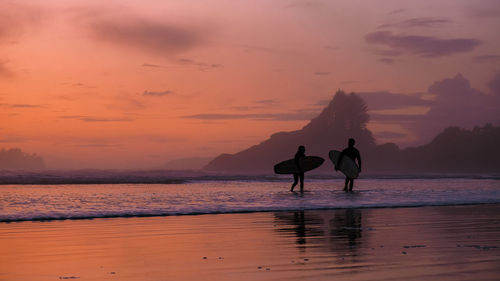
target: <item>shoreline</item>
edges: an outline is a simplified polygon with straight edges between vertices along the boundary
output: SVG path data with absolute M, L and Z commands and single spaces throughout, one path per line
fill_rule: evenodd
M 356 209 L 362 210 L 371 209 L 393 209 L 420 208 L 443 207 L 475 206 L 496 205 L 500 206 L 500 203 L 481 202 L 477 203 L 464 203 L 442 204 L 427 204 L 405 205 L 381 206 L 367 206 L 345 207 L 340 207 L 310 208 L 296 209 L 292 208 L 288 209 L 251 210 L 242 210 L 214 212 L 177 213 L 171 214 L 172 213 L 149 214 L 125 214 L 115 215 L 93 216 L 82 216 L 54 218 L 33 218 L 5 220 L 0 220 L 0 224 L 6 224 L 26 222 L 44 222 L 61 221 L 105 219 L 124 218 L 144 218 L 167 217 L 194 216 L 215 215 L 245 214 L 262 213 L 292 212 L 301 211 L 330 211 Z

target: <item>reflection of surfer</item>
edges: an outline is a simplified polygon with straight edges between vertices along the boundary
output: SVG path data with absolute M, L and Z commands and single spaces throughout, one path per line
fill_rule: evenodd
M 302 146 L 299 146 L 294 158 L 296 166 L 297 166 L 299 172 L 295 173 L 293 173 L 294 178 L 294 182 L 292 186 L 291 187 L 290 191 L 293 191 L 295 187 L 298 183 L 300 177 L 300 191 L 303 192 L 304 180 L 304 171 L 303 171 L 301 166 L 300 165 L 300 159 L 305 158 L 305 147 L 301 145 Z
M 355 140 L 351 137 L 348 141 L 348 147 L 342 151 L 339 157 L 338 161 L 338 165 L 335 166 L 335 170 L 338 170 L 338 166 L 339 168 L 343 157 L 346 156 L 350 158 L 354 161 L 358 160 L 359 171 L 361 172 L 361 159 L 359 151 L 355 148 L 354 149 Z M 346 177 L 344 191 L 348 191 L 348 184 L 350 183 L 349 187 L 349 191 L 352 191 L 354 179 L 350 178 L 347 175 Z

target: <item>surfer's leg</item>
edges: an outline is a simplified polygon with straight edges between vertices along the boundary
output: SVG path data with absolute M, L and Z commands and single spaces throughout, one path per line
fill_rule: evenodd
M 350 183 L 349 191 L 352 191 L 354 182 L 354 179 L 352 179 L 351 178 Z
M 304 184 L 304 173 L 302 173 L 299 175 L 300 181 L 300 191 L 303 192 Z
M 347 176 L 345 180 L 345 185 L 343 190 L 346 191 L 348 191 L 348 187 L 349 179 Z
M 294 181 L 290 190 L 291 191 L 293 191 L 294 187 L 298 184 L 298 176 L 299 178 L 298 174 L 294 173 L 293 175 L 294 177 Z

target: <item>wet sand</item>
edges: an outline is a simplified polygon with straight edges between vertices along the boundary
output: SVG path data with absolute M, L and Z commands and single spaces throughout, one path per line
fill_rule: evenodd
M 465 206 L 371 209 L 355 209 L 186 216 L 125 218 L 36 222 L 0 223 L 0 280 L 257 280 L 490 280 L 498 280 L 500 276 L 500 205 L 473 205 Z

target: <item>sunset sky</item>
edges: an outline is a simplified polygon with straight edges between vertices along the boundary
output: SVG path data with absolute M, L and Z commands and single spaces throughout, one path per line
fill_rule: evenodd
M 390 141 L 402 146 L 424 144 L 449 124 L 469 128 L 487 123 L 500 124 L 500 0 L 381 1 L 332 0 L 328 1 L 210 0 L 131 1 L 0 0 L 0 148 L 18 147 L 29 153 L 41 154 L 50 168 L 157 168 L 170 160 L 187 157 L 212 157 L 222 153 L 233 153 L 264 140 L 274 132 L 300 129 L 326 105 L 337 89 L 359 93 L 367 103 L 372 119 L 369 125 L 379 143 Z

